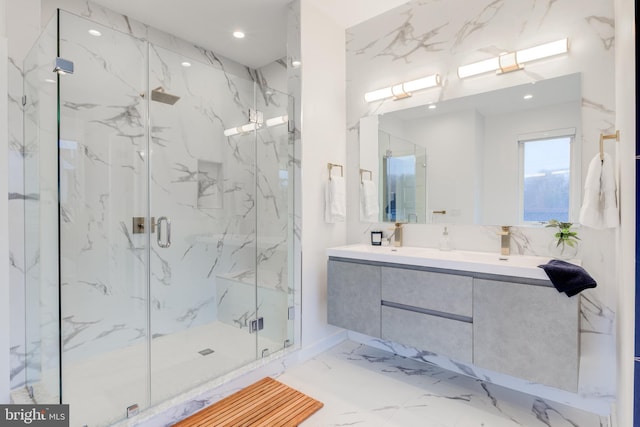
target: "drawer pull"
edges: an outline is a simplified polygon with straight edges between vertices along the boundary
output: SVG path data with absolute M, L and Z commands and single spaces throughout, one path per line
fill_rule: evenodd
M 385 306 L 398 309 L 415 312 L 448 319 L 453 320 L 469 323 L 473 323 L 472 317 L 466 316 L 434 310 L 407 305 L 383 300 L 381 302 L 382 306 Z

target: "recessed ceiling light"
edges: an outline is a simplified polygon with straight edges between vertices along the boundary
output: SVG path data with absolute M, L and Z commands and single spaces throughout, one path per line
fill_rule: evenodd
M 94 29 L 90 29 L 89 31 L 88 29 L 88 33 L 93 36 L 98 37 L 102 35 L 103 34 L 99 31 Z
M 181 63 L 182 66 L 186 68 L 187 67 L 191 67 L 192 64 L 189 62 L 185 61 Z
M 245 33 L 241 31 L 234 31 L 233 34 L 234 37 L 240 39 L 244 38 L 245 37 Z
M 533 98 L 533 95 L 531 94 L 527 94 L 523 96 L 524 101 L 525 100 L 528 100 Z
M 429 104 L 427 108 L 430 109 L 435 109 L 437 108 L 436 104 Z
M 293 60 L 291 63 L 291 65 L 295 68 L 296 68 L 300 67 L 301 63 L 301 61 L 297 60 Z

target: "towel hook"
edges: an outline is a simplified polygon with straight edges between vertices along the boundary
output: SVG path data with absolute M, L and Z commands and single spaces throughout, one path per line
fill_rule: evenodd
M 340 176 L 343 177 L 343 166 L 339 164 L 329 163 L 327 165 L 329 172 L 329 180 L 333 179 L 332 178 L 332 169 L 335 167 L 340 168 Z
M 369 180 L 372 181 L 373 181 L 372 175 L 372 171 L 360 168 L 360 173 L 361 183 L 365 182 L 364 181 L 364 174 L 367 173 L 369 174 Z
M 602 132 L 600 135 L 599 147 L 600 157 L 601 162 L 605 161 L 604 160 L 604 141 L 607 140 L 614 139 L 619 142 L 620 140 L 620 131 L 618 130 L 617 129 L 615 134 L 604 135 Z

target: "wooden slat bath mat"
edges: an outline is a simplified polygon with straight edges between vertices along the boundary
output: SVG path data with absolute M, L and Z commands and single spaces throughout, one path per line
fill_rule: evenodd
M 179 422 L 174 426 L 183 427 L 208 426 L 233 427 L 239 426 L 254 427 L 295 427 L 322 407 L 322 403 L 271 378 L 267 377 L 239 391 Z

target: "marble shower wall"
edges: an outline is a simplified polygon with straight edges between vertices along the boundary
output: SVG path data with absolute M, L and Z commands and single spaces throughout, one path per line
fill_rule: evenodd
M 348 193 L 359 194 L 359 121 L 362 117 L 455 98 L 579 72 L 582 78 L 582 127 L 581 136 L 583 177 L 590 160 L 597 152 L 600 132 L 613 133 L 615 118 L 613 88 L 614 33 L 613 2 L 596 0 L 580 1 L 527 0 L 523 1 L 487 0 L 470 2 L 463 0 L 414 0 L 347 30 L 347 149 Z M 581 350 L 583 371 L 603 370 L 607 373 L 597 379 L 581 375 L 580 393 L 587 396 L 612 398 L 615 388 L 615 362 L 614 311 L 617 285 L 614 230 L 594 230 L 583 227 L 579 229 L 582 240 L 579 254 L 584 266 L 598 283 L 598 287 L 581 294 Z M 556 40 L 569 37 L 569 53 L 560 57 L 528 64 L 524 70 L 498 76 L 491 73 L 463 80 L 457 77 L 457 66 L 485 59 L 499 54 Z M 453 248 L 493 252 L 499 251 L 498 227 L 449 224 L 449 234 Z M 416 93 L 412 97 L 400 101 L 387 100 L 368 104 L 363 100 L 366 92 L 429 75 L 439 73 L 442 79 L 442 86 Z M 548 256 L 549 229 L 513 227 L 512 250 L 521 254 Z M 404 244 L 411 246 L 437 247 L 446 218 L 437 224 L 405 225 Z M 360 223 L 357 199 L 348 207 L 348 243 L 368 242 L 370 229 L 389 230 L 389 224 Z M 608 144 L 605 148 L 615 156 L 616 144 Z
M 24 193 L 30 197 L 25 197 L 24 222 L 24 251 L 27 262 L 24 285 L 25 304 L 24 309 L 26 367 L 25 372 L 27 383 L 40 382 L 52 397 L 58 394 L 59 343 L 58 246 L 58 200 L 57 173 L 58 169 L 57 154 L 57 77 L 51 66 L 51 52 L 55 50 L 57 43 L 56 22 L 50 22 L 24 61 L 24 93 L 25 97 L 24 114 Z
M 285 301 L 293 294 L 286 265 L 292 245 L 287 234 L 293 211 L 289 209 L 290 169 L 295 163 L 285 125 L 261 129 L 254 135 L 224 136 L 222 130 L 248 123 L 248 109 L 257 101 L 266 118 L 286 115 L 288 102 L 285 59 L 255 70 L 221 57 L 209 51 L 88 2 L 79 1 L 69 11 L 103 25 L 100 40 L 87 35 L 90 22 L 64 12 L 62 22 L 63 56 L 75 61 L 76 75 L 62 77 L 62 219 L 63 329 L 66 361 L 72 361 L 133 344 L 149 335 L 159 336 L 215 320 L 221 307 L 231 302 L 217 299 L 216 287 L 217 277 L 249 277 L 256 274 Z M 172 247 L 160 249 L 151 235 L 151 289 L 152 331 L 146 331 L 145 246 L 144 234 L 132 234 L 132 217 L 147 214 L 146 159 L 152 156 L 150 216 L 172 218 Z M 33 330 L 29 337 L 36 337 L 33 345 L 24 346 L 22 273 L 24 261 L 12 254 L 16 274 L 12 275 L 13 306 L 12 388 L 23 385 L 25 365 L 34 365 L 33 379 L 46 355 L 38 354 L 25 361 L 25 354 L 38 343 L 45 330 Z M 148 112 L 145 99 L 139 95 L 147 89 L 146 58 L 150 60 L 149 88 L 161 87 L 181 98 L 174 106 L 152 101 Z M 15 101 L 12 134 L 17 134 L 15 167 L 22 167 L 22 107 Z M 234 311 L 229 322 L 242 329 L 255 310 L 253 304 L 240 312 Z M 16 65 L 9 99 L 21 100 L 23 75 Z M 42 269 L 39 247 L 26 254 L 33 261 L 34 281 Z M 275 334 L 281 346 L 287 331 L 286 325 Z M 12 245 L 19 253 L 22 236 L 16 236 Z M 144 124 L 149 113 L 151 124 L 149 136 Z M 146 138 L 151 137 L 151 153 L 146 153 Z M 188 69 L 179 64 L 186 60 L 193 64 Z M 22 214 L 11 211 L 12 218 L 22 218 Z M 15 200 L 27 198 L 19 190 Z M 278 316 L 286 322 L 286 313 L 273 313 Z M 147 54 L 147 44 L 139 39 L 151 40 Z
M 27 380 L 39 379 L 43 368 L 57 365 L 57 356 L 42 349 L 55 344 L 57 331 L 51 334 L 52 310 L 39 310 L 37 305 L 40 300 L 45 307 L 57 307 L 57 266 L 49 275 L 41 273 L 41 265 L 57 265 L 56 249 L 44 247 L 44 251 L 37 239 L 41 224 L 46 224 L 50 233 L 57 234 L 57 228 L 50 222 L 55 218 L 57 209 L 57 196 L 54 202 L 56 165 L 50 162 L 43 162 L 42 175 L 47 177 L 41 194 L 39 187 L 40 175 L 39 166 L 41 155 L 55 155 L 55 143 L 44 147 L 42 153 L 37 142 L 39 134 L 45 138 L 49 135 L 55 140 L 55 83 L 50 61 L 43 61 L 43 56 L 50 58 L 50 52 L 55 50 L 55 25 L 49 25 L 42 32 L 28 52 L 20 52 L 14 49 L 9 68 L 9 132 L 11 136 L 11 144 L 9 150 L 10 212 L 11 224 L 9 237 L 11 274 L 10 281 L 12 343 L 11 348 L 11 387 L 15 388 L 24 385 Z M 51 292 L 41 293 L 39 286 L 27 286 L 40 281 L 53 285 Z M 25 306 L 26 298 L 37 303 Z M 30 39 L 29 30 L 25 29 L 25 38 Z M 25 229 L 25 218 L 31 226 Z M 25 127 L 23 132 L 23 116 Z
M 12 307 L 10 321 L 12 326 L 11 331 L 11 387 L 14 388 L 25 384 L 25 332 L 24 319 L 25 285 L 24 287 L 26 265 L 24 251 L 24 207 L 27 196 L 24 192 L 23 168 L 24 156 L 24 148 L 22 130 L 22 119 L 23 109 L 21 100 L 23 91 L 22 86 L 22 64 L 17 64 L 9 57 L 8 82 L 9 100 L 8 104 L 9 144 L 8 160 L 9 166 L 9 216 L 10 220 L 9 235 L 10 294 Z

